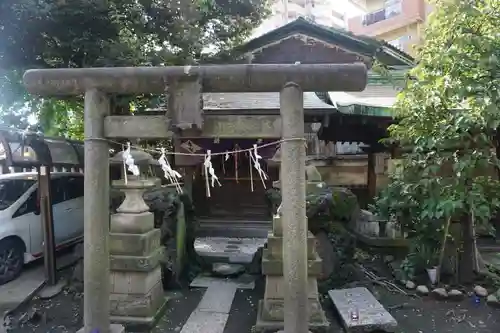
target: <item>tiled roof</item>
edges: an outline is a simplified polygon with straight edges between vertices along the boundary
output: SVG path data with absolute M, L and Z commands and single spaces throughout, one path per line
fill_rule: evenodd
M 323 26 L 309 21 L 303 18 L 299 18 L 281 27 L 271 31 L 257 38 L 253 39 L 241 46 L 237 47 L 234 51 L 243 53 L 250 52 L 287 36 L 298 33 L 303 33 L 309 36 L 317 38 L 331 44 L 338 44 L 352 52 L 373 57 L 385 65 L 392 66 L 413 66 L 415 61 L 413 57 L 384 41 L 379 40 L 367 36 L 359 35 L 340 29 Z

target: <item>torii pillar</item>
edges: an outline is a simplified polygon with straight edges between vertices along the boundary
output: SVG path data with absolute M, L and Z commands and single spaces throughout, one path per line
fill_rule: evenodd
M 81 333 L 108 333 L 123 332 L 122 325 L 110 325 L 109 300 L 110 294 L 109 241 L 109 180 L 108 137 L 141 138 L 163 138 L 171 136 L 169 118 L 160 116 L 136 116 L 132 117 L 106 115 L 109 111 L 109 94 L 136 95 L 147 93 L 163 94 L 167 85 L 185 80 L 199 79 L 203 92 L 271 92 L 282 91 L 282 103 L 289 99 L 295 101 L 293 107 L 283 109 L 282 133 L 291 140 L 283 144 L 282 153 L 285 157 L 282 168 L 289 172 L 284 183 L 284 206 L 289 209 L 284 218 L 284 242 L 287 254 L 284 260 L 283 274 L 287 282 L 285 303 L 286 313 L 284 323 L 286 333 L 305 333 L 308 327 L 307 310 L 307 223 L 305 217 L 305 172 L 303 141 L 294 137 L 303 135 L 303 112 L 295 103 L 302 99 L 302 91 L 363 91 L 367 83 L 367 71 L 364 63 L 354 64 L 249 64 L 227 65 L 122 68 L 116 67 L 69 69 L 40 69 L 27 71 L 23 78 L 27 90 L 31 93 L 43 96 L 72 96 L 85 95 L 85 145 L 84 258 L 84 326 Z

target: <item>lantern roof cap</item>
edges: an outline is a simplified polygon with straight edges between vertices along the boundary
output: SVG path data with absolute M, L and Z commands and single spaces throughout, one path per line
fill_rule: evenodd
M 136 165 L 157 165 L 158 161 L 154 159 L 152 155 L 142 150 L 136 149 L 131 149 L 130 153 Z M 112 157 L 110 159 L 110 163 L 113 164 L 122 164 L 123 162 L 123 151 L 120 151 Z

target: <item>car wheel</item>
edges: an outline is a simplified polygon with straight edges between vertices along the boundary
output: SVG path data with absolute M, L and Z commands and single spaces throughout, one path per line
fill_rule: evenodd
M 24 251 L 22 243 L 18 240 L 11 238 L 0 241 L 0 285 L 2 285 L 17 278 L 21 273 L 23 267 L 24 261 Z

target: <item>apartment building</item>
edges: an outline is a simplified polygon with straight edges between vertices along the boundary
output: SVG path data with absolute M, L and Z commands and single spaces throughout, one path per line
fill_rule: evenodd
M 339 6 L 339 2 L 348 2 L 343 0 L 274 0 L 271 6 L 271 16 L 263 22 L 252 34 L 252 38 L 260 37 L 263 34 L 278 28 L 300 17 L 306 18 L 314 22 L 325 26 L 346 29 L 346 24 L 345 7 Z
M 354 17 L 347 19 L 347 26 L 349 30 L 355 34 L 365 35 L 384 40 L 396 47 L 410 54 L 415 55 L 415 45 L 421 44 L 424 25 L 429 13 L 432 9 L 430 5 L 424 0 L 350 0 L 352 4 L 356 6 L 365 13 Z

